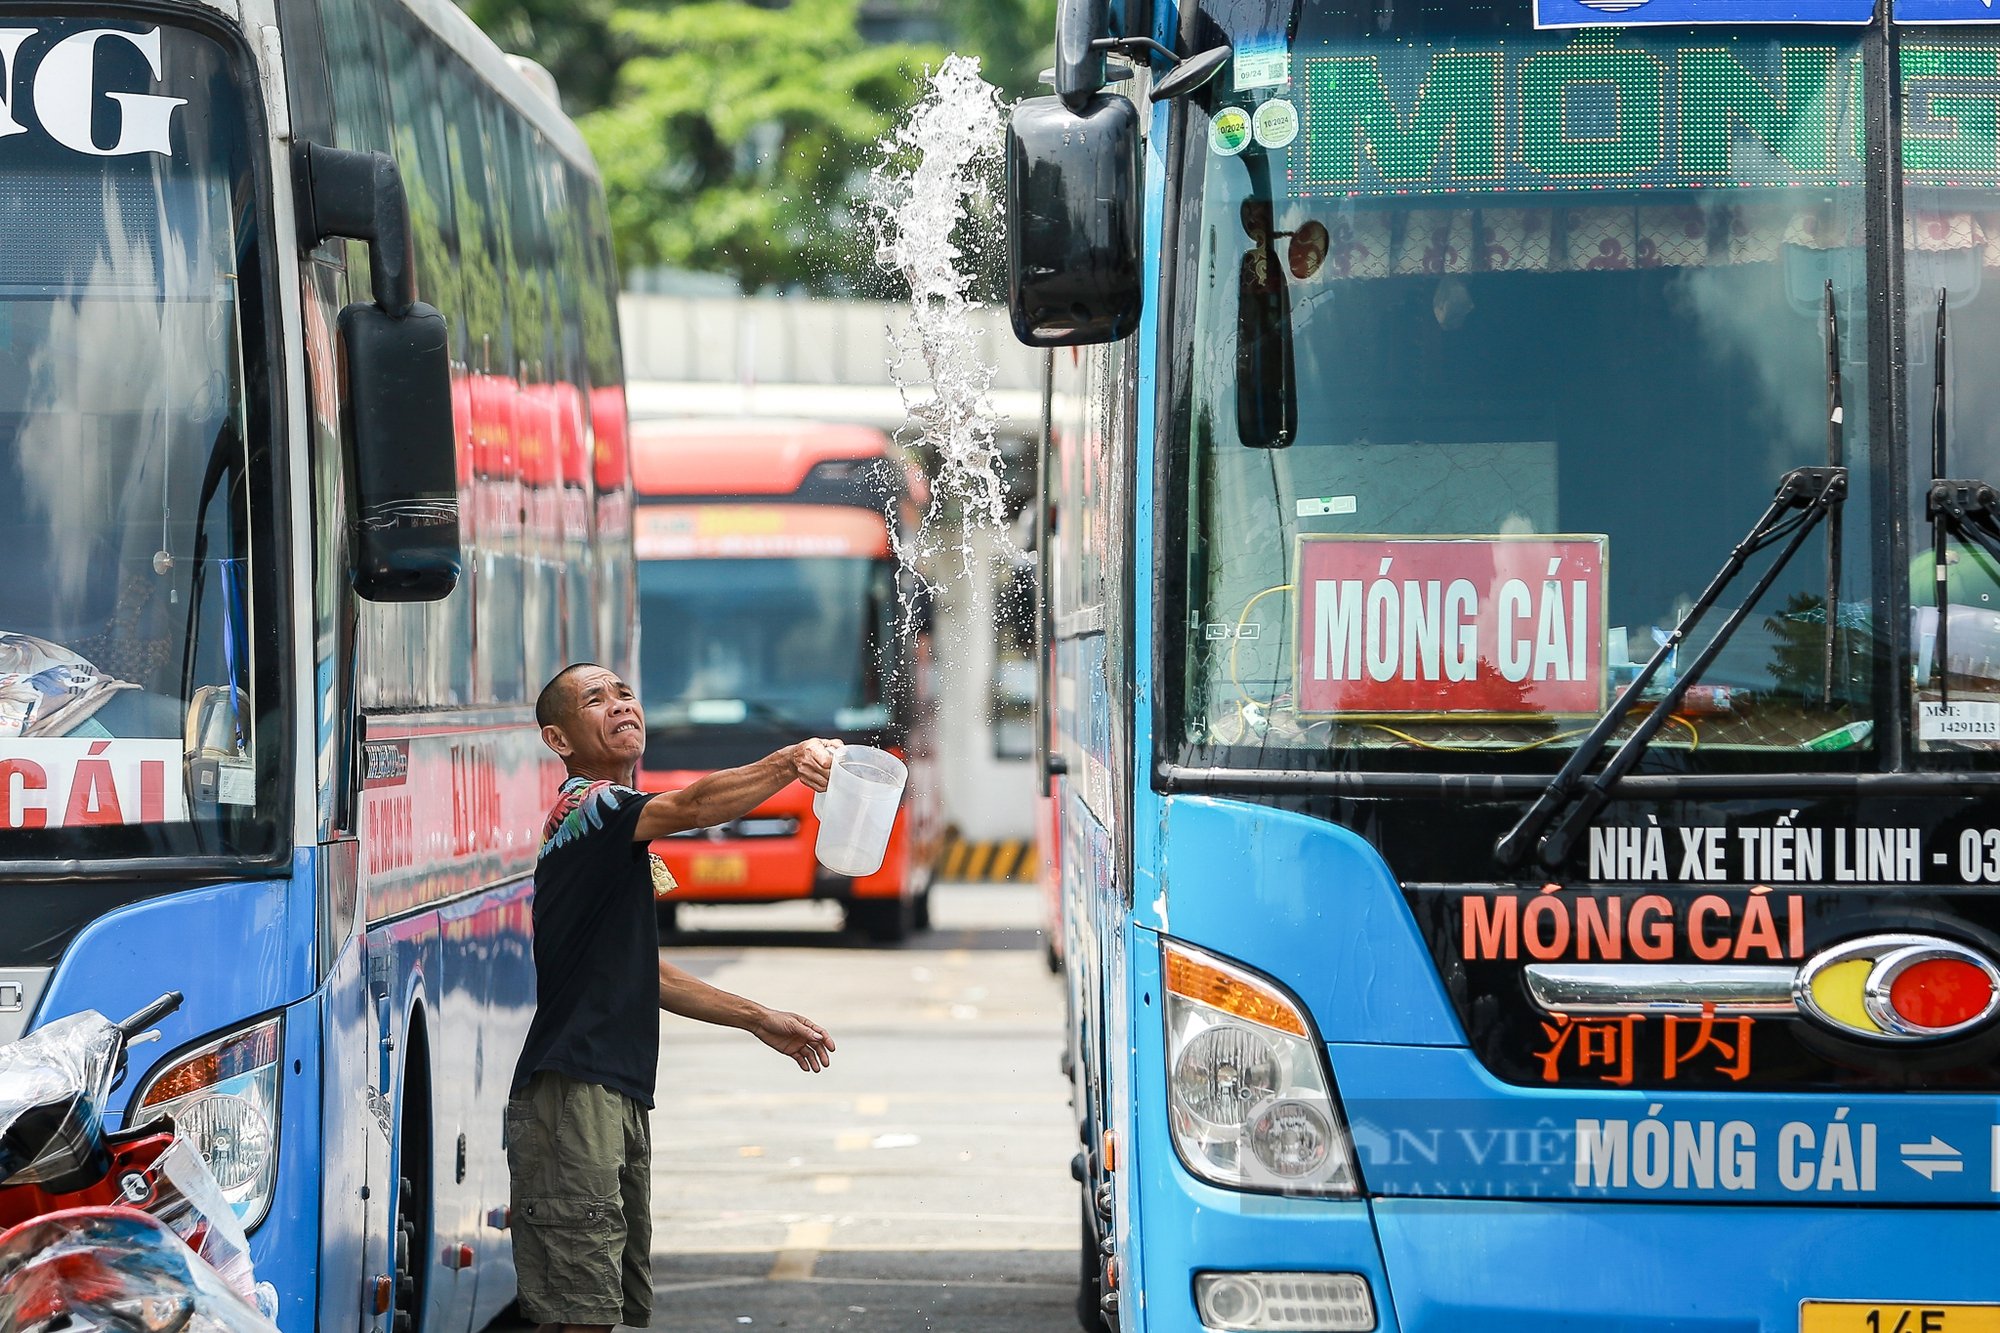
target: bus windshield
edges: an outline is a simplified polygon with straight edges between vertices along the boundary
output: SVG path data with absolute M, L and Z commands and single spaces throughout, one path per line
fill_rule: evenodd
M 880 656 L 895 605 L 893 562 L 864 557 L 646 559 L 640 563 L 641 697 L 650 733 L 722 726 L 787 731 L 854 731 L 880 727 L 889 720 Z
M 271 856 L 281 840 L 276 590 L 268 441 L 259 436 L 269 391 L 259 381 L 258 227 L 246 112 L 229 55 L 209 38 L 155 22 L 13 16 L 0 47 L 14 92 L 0 140 L 0 546 L 0 855 L 12 863 L 153 855 Z
M 1189 527 L 1179 738 L 1194 763 L 1291 764 L 1313 751 L 1355 770 L 1543 771 L 1554 766 L 1663 642 L 1794 467 L 1848 464 L 1855 478 L 1837 525 L 1806 543 L 1652 745 L 1688 771 L 1854 768 L 1872 762 L 1878 615 L 1867 488 L 1869 357 L 1859 35 L 1843 27 L 1533 31 L 1527 6 L 1385 6 L 1347 1 L 1309 6 L 1213 5 L 1208 13 L 1237 54 L 1191 115 L 1183 164 L 1177 342 L 1190 348 L 1179 387 Z M 1743 578 L 1703 623 L 1712 631 L 1748 591 Z M 1670 659 L 1651 689 L 1663 692 L 1681 663 Z

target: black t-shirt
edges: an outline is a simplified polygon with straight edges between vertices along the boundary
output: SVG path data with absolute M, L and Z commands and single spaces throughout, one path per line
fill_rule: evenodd
M 537 1005 L 512 1085 L 518 1092 L 537 1071 L 548 1070 L 618 1091 L 651 1108 L 658 1064 L 658 925 L 647 845 L 632 838 L 635 824 L 652 795 L 609 782 L 569 777 L 548 817 L 534 879 L 533 915 Z

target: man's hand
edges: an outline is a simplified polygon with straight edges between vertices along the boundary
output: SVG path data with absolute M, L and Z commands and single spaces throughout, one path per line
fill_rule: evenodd
M 767 1046 L 794 1059 L 801 1069 L 807 1072 L 818 1072 L 829 1066 L 835 1043 L 824 1029 L 799 1014 L 766 1009 L 750 1029 Z
M 815 792 L 824 792 L 827 788 L 833 763 L 844 746 L 842 741 L 812 738 L 789 747 L 788 755 L 797 779 Z

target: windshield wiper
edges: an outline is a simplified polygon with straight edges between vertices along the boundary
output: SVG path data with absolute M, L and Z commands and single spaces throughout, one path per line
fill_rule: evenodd
M 1948 289 L 1939 288 L 1935 339 L 1932 414 L 1932 481 L 1927 496 L 1927 516 L 1933 524 L 1934 602 L 1936 613 L 1933 654 L 1941 705 L 1949 706 L 1948 680 L 1949 604 L 1947 543 L 1951 537 L 1977 545 L 2000 562 L 2000 491 L 1982 480 L 1948 478 L 1948 419 L 1946 406 L 1948 339 Z
M 1841 381 L 1843 358 L 1833 280 L 1827 279 L 1824 290 L 1826 378 L 1826 467 L 1837 468 L 1844 464 L 1844 407 Z M 1838 613 L 1843 550 L 1841 512 L 1838 508 L 1829 514 L 1827 528 L 1825 605 L 1826 619 L 1823 641 L 1823 703 L 1830 706 L 1834 699 L 1834 682 L 1837 665 Z
M 1565 862 L 1575 841 L 1607 802 L 1611 790 L 1637 762 L 1651 740 L 1822 519 L 1845 498 L 1848 471 L 1843 467 L 1798 468 L 1782 476 L 1772 501 L 1703 592 L 1634 679 L 1627 685 L 1532 805 L 1495 846 L 1496 861 L 1509 870 L 1523 864 L 1532 845 L 1539 864 L 1553 870 Z M 1786 542 L 1744 601 L 1734 610 L 1692 663 L 1658 699 L 1601 772 L 1586 779 L 1585 774 L 1654 677 L 1754 554 L 1781 541 Z

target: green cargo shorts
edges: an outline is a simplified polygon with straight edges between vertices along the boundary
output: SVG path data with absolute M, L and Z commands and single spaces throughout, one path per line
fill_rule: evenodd
M 646 1108 L 623 1094 L 550 1071 L 537 1072 L 506 1106 L 506 1147 L 510 1172 L 511 1224 L 521 1312 L 530 1323 L 647 1327 L 652 1311 L 649 1124 Z

